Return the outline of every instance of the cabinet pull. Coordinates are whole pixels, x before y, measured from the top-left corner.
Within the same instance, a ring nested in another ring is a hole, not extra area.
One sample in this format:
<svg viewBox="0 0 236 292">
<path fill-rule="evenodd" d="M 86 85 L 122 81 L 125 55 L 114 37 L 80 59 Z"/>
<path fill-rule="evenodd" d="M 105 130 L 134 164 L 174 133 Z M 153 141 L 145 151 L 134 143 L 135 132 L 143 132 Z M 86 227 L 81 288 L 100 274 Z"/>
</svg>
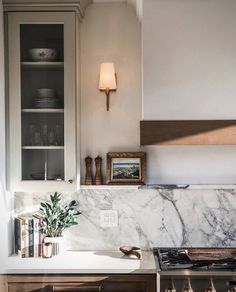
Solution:
<svg viewBox="0 0 236 292">
<path fill-rule="evenodd" d="M 58 291 L 67 292 L 71 291 L 78 292 L 98 292 L 102 291 L 102 285 L 97 286 L 93 285 L 89 286 L 89 285 L 84 286 L 80 285 L 81 286 L 75 285 L 53 285 L 52 287 L 52 291 Z"/>
<path fill-rule="evenodd" d="M 73 182 L 72 178 L 71 180 L 70 178 L 67 182 L 70 184 L 74 183 Z"/>
</svg>

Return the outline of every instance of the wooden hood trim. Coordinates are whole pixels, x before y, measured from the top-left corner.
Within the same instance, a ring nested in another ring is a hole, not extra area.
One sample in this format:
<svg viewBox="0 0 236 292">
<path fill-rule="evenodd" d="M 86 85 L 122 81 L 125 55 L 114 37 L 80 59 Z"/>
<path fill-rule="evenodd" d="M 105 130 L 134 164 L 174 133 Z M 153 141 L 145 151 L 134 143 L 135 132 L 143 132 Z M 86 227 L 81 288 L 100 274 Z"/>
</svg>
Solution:
<svg viewBox="0 0 236 292">
<path fill-rule="evenodd" d="M 143 145 L 236 145 L 236 120 L 188 120 L 158 121 L 140 121 L 140 144 Z"/>
</svg>

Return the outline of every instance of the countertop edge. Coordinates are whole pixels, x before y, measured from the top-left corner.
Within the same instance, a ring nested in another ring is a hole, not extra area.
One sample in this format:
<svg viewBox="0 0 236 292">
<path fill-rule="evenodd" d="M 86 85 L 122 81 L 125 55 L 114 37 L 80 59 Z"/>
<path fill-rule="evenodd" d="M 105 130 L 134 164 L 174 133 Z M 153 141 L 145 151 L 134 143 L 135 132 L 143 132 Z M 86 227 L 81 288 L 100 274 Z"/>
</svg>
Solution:
<svg viewBox="0 0 236 292">
<path fill-rule="evenodd" d="M 23 269 L 8 269 L 10 270 L 5 270 L 5 272 L 1 275 L 9 275 L 22 274 L 20 275 L 29 274 L 39 274 L 43 275 L 56 274 L 72 274 L 76 275 L 93 274 L 101 275 L 114 274 L 155 274 L 157 273 L 156 269 L 150 269 L 132 270 L 126 269 L 128 270 L 123 270 L 109 269 L 105 270 L 99 269 L 83 269 L 85 270 L 77 269 L 79 270 L 73 269 L 44 269 L 46 270 L 40 269 L 29 270 Z"/>
<path fill-rule="evenodd" d="M 90 274 L 156 274 L 156 265 L 153 253 L 152 251 L 142 251 L 142 259 L 140 260 L 124 256 L 120 251 L 87 251 L 71 251 L 51 259 L 33 258 L 23 258 L 16 256 L 12 256 L 5 258 L 3 264 L 0 268 L 0 274 L 4 275 L 23 274 Z"/>
</svg>

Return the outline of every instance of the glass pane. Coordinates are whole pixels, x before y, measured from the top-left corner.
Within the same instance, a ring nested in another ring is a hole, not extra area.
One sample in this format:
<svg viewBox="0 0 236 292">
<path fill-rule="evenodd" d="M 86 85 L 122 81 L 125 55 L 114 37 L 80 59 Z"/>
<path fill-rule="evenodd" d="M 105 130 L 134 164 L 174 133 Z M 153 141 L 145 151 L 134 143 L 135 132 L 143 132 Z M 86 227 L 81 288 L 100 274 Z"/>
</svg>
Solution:
<svg viewBox="0 0 236 292">
<path fill-rule="evenodd" d="M 20 24 L 21 71 L 21 108 L 22 112 L 21 116 L 22 134 L 22 180 L 64 180 L 64 51 L 63 28 L 63 24 Z"/>
</svg>

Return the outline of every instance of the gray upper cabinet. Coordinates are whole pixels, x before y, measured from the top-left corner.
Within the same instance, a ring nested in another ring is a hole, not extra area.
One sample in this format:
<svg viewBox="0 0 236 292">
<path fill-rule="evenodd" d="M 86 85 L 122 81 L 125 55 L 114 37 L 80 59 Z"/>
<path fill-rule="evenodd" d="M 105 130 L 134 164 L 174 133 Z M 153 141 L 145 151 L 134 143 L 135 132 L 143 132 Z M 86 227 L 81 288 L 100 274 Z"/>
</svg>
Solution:
<svg viewBox="0 0 236 292">
<path fill-rule="evenodd" d="M 76 11 L 45 11 L 21 12 L 8 12 L 6 19 L 7 29 L 8 75 L 7 82 L 9 145 L 9 165 L 8 174 L 9 190 L 14 191 L 71 191 L 76 189 L 78 171 L 76 161 L 76 104 L 78 89 L 78 82 L 77 78 L 78 68 L 77 46 L 78 22 Z"/>
</svg>

